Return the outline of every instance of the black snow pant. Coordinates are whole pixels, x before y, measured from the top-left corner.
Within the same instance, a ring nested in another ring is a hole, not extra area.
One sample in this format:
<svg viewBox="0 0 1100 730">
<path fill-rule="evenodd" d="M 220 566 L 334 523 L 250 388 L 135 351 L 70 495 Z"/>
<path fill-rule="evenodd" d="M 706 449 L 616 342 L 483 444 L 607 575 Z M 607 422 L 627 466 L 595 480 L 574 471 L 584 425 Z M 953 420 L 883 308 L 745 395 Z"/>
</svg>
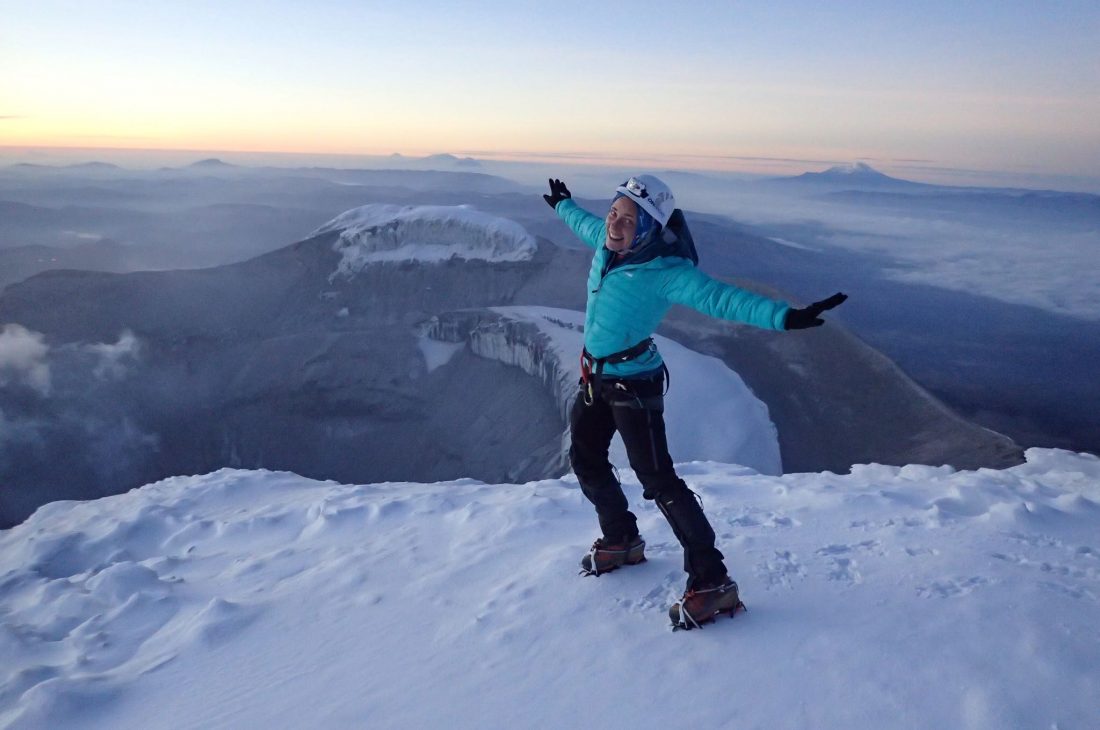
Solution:
<svg viewBox="0 0 1100 730">
<path fill-rule="evenodd" d="M 601 392 L 594 395 L 591 405 L 586 405 L 583 387 L 572 407 L 570 418 L 571 438 L 570 461 L 585 496 L 594 505 L 605 540 L 615 544 L 638 534 L 637 523 L 607 455 L 614 433 L 618 430 L 626 449 L 629 461 L 643 488 L 643 497 L 655 501 L 684 550 L 684 568 L 688 575 L 688 588 L 720 579 L 727 574 L 723 556 L 715 546 L 715 535 L 696 496 L 676 473 L 667 447 L 662 398 L 664 377 L 663 372 L 651 380 L 603 378 Z"/>
</svg>

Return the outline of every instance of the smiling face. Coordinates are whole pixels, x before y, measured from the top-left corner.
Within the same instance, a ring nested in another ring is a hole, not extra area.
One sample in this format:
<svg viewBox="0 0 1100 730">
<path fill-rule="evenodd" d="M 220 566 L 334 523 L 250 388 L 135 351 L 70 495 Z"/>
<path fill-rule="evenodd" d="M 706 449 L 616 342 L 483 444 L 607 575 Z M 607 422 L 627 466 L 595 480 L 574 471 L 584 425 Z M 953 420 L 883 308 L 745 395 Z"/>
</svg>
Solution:
<svg viewBox="0 0 1100 730">
<path fill-rule="evenodd" d="M 635 236 L 638 225 L 638 212 L 637 205 L 628 198 L 620 197 L 613 202 L 605 221 L 607 233 L 605 245 L 611 251 L 621 254 L 628 250 Z"/>
</svg>

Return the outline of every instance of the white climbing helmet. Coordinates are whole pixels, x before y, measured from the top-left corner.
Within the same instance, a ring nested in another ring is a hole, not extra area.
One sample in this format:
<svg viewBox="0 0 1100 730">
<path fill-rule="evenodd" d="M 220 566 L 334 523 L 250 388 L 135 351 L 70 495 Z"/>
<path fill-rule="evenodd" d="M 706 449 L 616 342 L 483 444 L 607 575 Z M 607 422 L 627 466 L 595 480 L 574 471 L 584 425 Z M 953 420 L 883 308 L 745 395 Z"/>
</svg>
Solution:
<svg viewBox="0 0 1100 730">
<path fill-rule="evenodd" d="M 674 196 L 668 186 L 658 178 L 652 175 L 644 174 L 633 176 L 617 188 L 615 192 L 620 193 L 629 198 L 648 213 L 663 227 L 667 226 L 668 221 L 676 207 Z"/>
</svg>

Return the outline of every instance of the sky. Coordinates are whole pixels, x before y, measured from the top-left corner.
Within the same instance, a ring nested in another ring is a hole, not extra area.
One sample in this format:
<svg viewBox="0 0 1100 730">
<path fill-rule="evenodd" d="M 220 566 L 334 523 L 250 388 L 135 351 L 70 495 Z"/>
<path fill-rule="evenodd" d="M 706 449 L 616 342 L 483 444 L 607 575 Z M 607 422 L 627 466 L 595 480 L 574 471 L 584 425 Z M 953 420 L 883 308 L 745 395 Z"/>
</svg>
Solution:
<svg viewBox="0 0 1100 730">
<path fill-rule="evenodd" d="M 488 0 L 480 3 L 248 0 L 177 2 L 0 0 L 0 146 L 215 150 L 349 154 L 457 154 L 500 159 L 563 159 L 598 162 L 660 159 L 684 168 L 757 171 L 865 160 L 883 169 L 969 170 L 1088 178 L 1100 166 L 1100 2 L 1077 2 L 788 2 L 560 3 Z"/>
</svg>

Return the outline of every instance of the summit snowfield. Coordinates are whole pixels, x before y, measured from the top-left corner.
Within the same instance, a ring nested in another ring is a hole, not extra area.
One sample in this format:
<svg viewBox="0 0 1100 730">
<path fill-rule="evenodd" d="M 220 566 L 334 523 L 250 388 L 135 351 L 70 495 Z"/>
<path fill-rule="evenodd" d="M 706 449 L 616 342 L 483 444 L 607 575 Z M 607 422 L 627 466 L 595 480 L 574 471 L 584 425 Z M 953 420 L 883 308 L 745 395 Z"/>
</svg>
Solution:
<svg viewBox="0 0 1100 730">
<path fill-rule="evenodd" d="M 679 471 L 702 498 L 750 611 L 691 632 L 670 632 L 665 609 L 683 588 L 680 547 L 657 511 L 643 502 L 633 473 L 622 474 L 647 543 L 648 562 L 593 579 L 577 576 L 577 562 L 594 535 L 595 519 L 572 477 L 517 484 L 487 484 L 474 481 L 345 485 L 276 472 L 231 470 L 170 479 L 99 501 L 50 504 L 0 538 L 0 727 L 9 728 L 497 728 L 626 727 L 869 728 L 1094 728 L 1100 711 L 1100 538 L 1100 459 L 1061 451 L 1030 449 L 1026 464 L 1000 471 L 864 465 L 843 476 L 829 473 L 773 476 L 714 462 L 683 462 Z"/>
</svg>

